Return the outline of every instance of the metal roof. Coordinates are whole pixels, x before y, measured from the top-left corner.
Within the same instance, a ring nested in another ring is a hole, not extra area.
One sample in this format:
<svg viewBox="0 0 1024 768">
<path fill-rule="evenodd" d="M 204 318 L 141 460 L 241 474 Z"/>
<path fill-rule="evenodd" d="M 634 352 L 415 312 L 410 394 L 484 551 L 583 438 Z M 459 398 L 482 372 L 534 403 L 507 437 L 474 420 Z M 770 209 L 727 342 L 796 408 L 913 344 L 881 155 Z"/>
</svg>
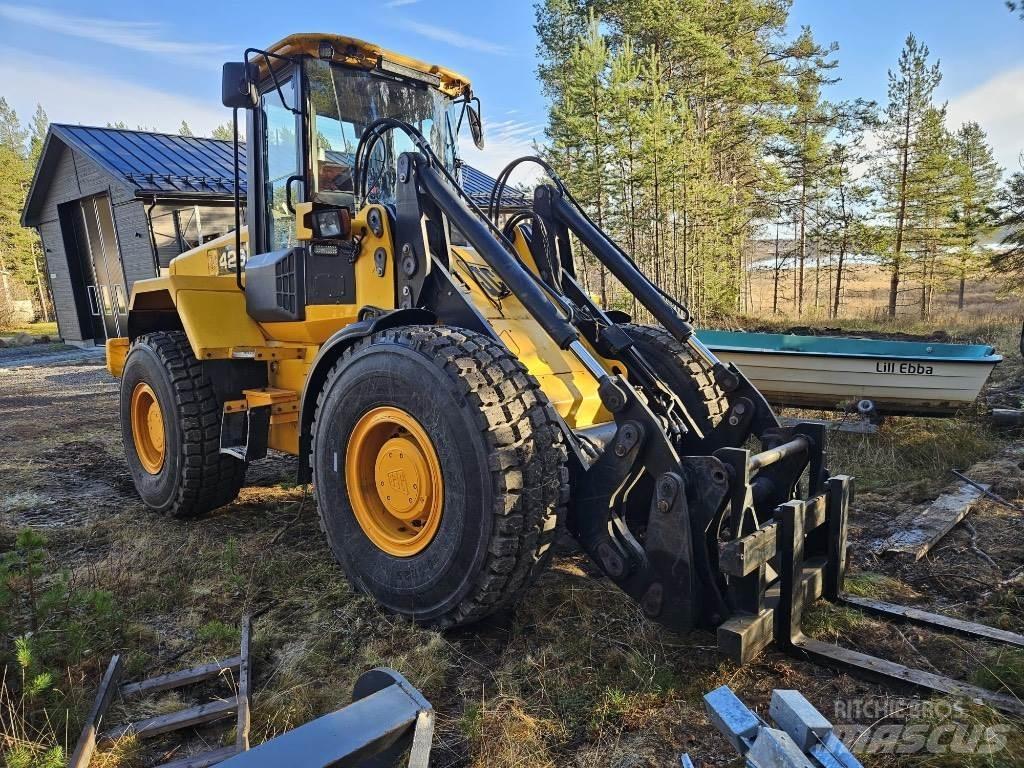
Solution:
<svg viewBox="0 0 1024 768">
<path fill-rule="evenodd" d="M 234 194 L 233 177 L 233 150 L 231 141 L 142 131 L 52 123 L 26 203 L 22 222 L 27 226 L 38 223 L 38 209 L 56 167 L 57 154 L 51 151 L 54 140 L 83 153 L 141 198 L 229 199 Z M 496 182 L 492 177 L 469 165 L 462 165 L 462 186 L 478 206 L 486 206 Z M 508 189 L 503 196 L 504 206 L 517 207 L 526 205 L 526 199 L 518 190 Z M 245 164 L 245 144 L 240 146 L 240 195 L 246 192 Z"/>
<path fill-rule="evenodd" d="M 113 174 L 123 179 L 143 193 L 222 195 L 233 194 L 233 151 L 231 142 L 213 139 L 132 130 L 59 124 L 51 127 L 52 131 L 68 144 L 83 152 Z M 245 146 L 240 143 L 240 156 L 244 168 Z"/>
<path fill-rule="evenodd" d="M 496 184 L 496 179 L 470 165 L 463 164 L 461 171 L 461 183 L 464 190 L 478 206 L 483 207 L 489 204 L 490 198 Z M 527 197 L 516 188 L 507 185 L 502 193 L 501 208 L 524 207 L 528 205 Z"/>
</svg>

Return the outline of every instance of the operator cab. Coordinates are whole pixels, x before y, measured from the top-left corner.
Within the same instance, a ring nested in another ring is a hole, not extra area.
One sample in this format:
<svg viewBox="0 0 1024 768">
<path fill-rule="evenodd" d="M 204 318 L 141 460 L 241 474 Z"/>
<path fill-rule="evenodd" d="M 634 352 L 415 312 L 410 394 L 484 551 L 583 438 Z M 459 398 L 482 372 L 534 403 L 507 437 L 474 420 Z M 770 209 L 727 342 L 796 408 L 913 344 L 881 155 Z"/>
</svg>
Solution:
<svg viewBox="0 0 1024 768">
<path fill-rule="evenodd" d="M 346 224 L 364 204 L 382 204 L 394 211 L 398 156 L 415 148 L 406 134 L 392 130 L 374 144 L 371 156 L 365 159 L 366 190 L 355 190 L 355 155 L 366 128 L 377 119 L 393 118 L 417 128 L 454 177 L 458 171 L 457 135 L 465 119 L 478 146 L 482 146 L 478 99 L 473 97 L 468 79 L 445 68 L 427 64 L 352 38 L 327 35 L 300 34 L 291 36 L 265 50 L 248 49 L 245 62 L 224 65 L 223 101 L 226 107 L 247 109 L 249 201 L 249 249 L 254 255 L 296 246 L 296 229 L 311 228 L 316 239 L 346 239 Z"/>
</svg>

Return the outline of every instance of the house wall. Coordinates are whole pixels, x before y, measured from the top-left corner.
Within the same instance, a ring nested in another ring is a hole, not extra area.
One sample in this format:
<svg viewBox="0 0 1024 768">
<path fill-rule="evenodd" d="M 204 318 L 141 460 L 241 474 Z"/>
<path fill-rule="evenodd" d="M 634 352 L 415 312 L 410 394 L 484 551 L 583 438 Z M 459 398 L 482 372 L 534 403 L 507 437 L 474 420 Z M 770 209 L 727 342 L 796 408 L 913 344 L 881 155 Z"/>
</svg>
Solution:
<svg viewBox="0 0 1024 768">
<path fill-rule="evenodd" d="M 58 148 L 60 154 L 40 208 L 39 232 L 42 239 L 60 335 L 67 342 L 89 341 L 92 331 L 80 327 L 65 241 L 58 216 L 58 205 L 92 195 L 107 193 L 111 198 L 120 254 L 129 292 L 135 281 L 152 277 L 156 274 L 147 218 L 144 204 L 135 198 L 133 190 L 87 157 L 61 144 Z"/>
</svg>

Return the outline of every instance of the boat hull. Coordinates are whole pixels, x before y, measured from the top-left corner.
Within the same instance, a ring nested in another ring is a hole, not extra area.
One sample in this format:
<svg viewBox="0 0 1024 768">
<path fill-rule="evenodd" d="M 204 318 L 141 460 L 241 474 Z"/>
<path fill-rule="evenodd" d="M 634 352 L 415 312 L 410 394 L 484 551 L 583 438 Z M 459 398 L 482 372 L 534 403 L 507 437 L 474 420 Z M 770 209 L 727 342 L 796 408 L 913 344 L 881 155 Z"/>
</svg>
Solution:
<svg viewBox="0 0 1024 768">
<path fill-rule="evenodd" d="M 895 415 L 949 415 L 974 402 L 999 358 L 990 348 L 965 345 L 927 345 L 915 342 L 882 342 L 885 354 L 870 355 L 870 340 L 835 339 L 832 351 L 825 351 L 829 337 L 790 337 L 773 334 L 746 334 L 728 333 L 728 338 L 715 340 L 712 332 L 702 332 L 699 336 L 719 358 L 734 365 L 772 402 L 779 405 L 820 409 L 845 409 L 862 400 L 873 401 L 876 413 Z M 810 344 L 788 341 L 794 338 L 813 338 L 814 351 L 768 347 L 802 346 L 805 350 Z M 857 353 L 845 353 L 843 342 L 858 342 Z"/>
</svg>

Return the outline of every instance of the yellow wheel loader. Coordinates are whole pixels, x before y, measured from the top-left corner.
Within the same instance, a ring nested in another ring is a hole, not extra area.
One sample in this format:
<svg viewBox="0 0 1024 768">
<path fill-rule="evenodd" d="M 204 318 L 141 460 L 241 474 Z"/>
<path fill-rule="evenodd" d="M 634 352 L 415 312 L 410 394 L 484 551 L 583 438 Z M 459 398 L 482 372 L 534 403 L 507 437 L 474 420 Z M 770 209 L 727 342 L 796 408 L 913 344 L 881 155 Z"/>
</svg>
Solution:
<svg viewBox="0 0 1024 768">
<path fill-rule="evenodd" d="M 354 586 L 391 611 L 440 628 L 474 622 L 522 598 L 549 560 L 554 538 L 564 525 L 606 576 L 636 600 L 648 617 L 676 630 L 711 628 L 725 653 L 746 662 L 769 643 L 832 665 L 904 684 L 965 694 L 1019 711 L 1017 700 L 804 637 L 799 627 L 803 607 L 819 597 L 907 621 L 1021 645 L 1022 636 L 843 594 L 846 518 L 853 480 L 826 473 L 823 429 L 814 423 L 785 427 L 738 369 L 724 366 L 695 338 L 686 309 L 647 279 L 626 253 L 590 220 L 555 173 L 536 158 L 522 158 L 503 170 L 485 213 L 459 187 L 458 133 L 463 122 L 482 145 L 480 104 L 465 76 L 351 38 L 301 33 L 223 67 L 223 103 L 234 110 L 236 231 L 177 257 L 160 277 L 134 285 L 126 337 L 108 341 L 108 367 L 121 381 L 121 419 L 127 461 L 142 500 L 155 511 L 190 518 L 231 502 L 244 483 L 247 465 L 272 449 L 299 456 L 299 483 L 312 482 L 326 541 Z M 584 252 L 614 275 L 659 324 L 645 327 L 598 305 L 576 279 Z M 541 163 L 549 178 L 519 210 L 508 212 L 504 193 L 511 170 L 525 162 Z M 239 113 L 246 115 L 246 228 L 239 196 Z"/>
</svg>

